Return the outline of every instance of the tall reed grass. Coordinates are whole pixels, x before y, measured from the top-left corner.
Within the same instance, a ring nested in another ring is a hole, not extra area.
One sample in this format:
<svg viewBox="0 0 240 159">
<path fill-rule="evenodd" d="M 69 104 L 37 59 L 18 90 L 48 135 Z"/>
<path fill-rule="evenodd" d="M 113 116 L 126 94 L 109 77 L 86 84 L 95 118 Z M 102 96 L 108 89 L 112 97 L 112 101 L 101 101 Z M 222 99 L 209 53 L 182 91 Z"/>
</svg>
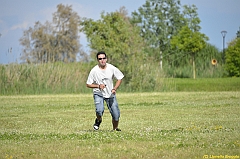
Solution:
<svg viewBox="0 0 240 159">
<path fill-rule="evenodd" d="M 88 74 L 92 67 L 96 65 L 95 61 L 90 63 L 58 63 L 36 64 L 18 64 L 0 65 L 0 95 L 33 94 L 59 94 L 74 93 L 72 94 L 81 93 L 89 93 L 93 90 L 86 88 L 86 82 Z M 123 72 L 125 75 L 122 85 L 119 89 L 122 92 L 153 92 L 186 91 L 240 91 L 240 80 L 239 78 L 211 78 L 215 76 L 213 72 L 216 72 L 217 76 L 221 73 L 215 71 L 219 68 L 211 68 L 214 69 L 209 71 L 207 78 L 197 78 L 195 81 L 191 78 L 175 78 L 169 77 L 168 70 L 162 70 L 156 67 L 156 65 L 147 63 L 136 68 L 133 72 Z M 180 69 L 172 71 L 176 73 L 178 70 L 179 76 L 183 72 L 181 77 L 185 77 L 187 70 L 187 68 L 181 70 Z M 205 70 L 206 75 L 208 71 Z M 200 71 L 204 73 L 204 70 Z"/>
<path fill-rule="evenodd" d="M 31 94 L 54 93 L 70 93 L 89 92 L 85 85 L 86 78 L 89 72 L 91 64 L 72 63 L 66 64 L 60 63 L 35 65 L 33 64 L 25 64 L 19 65 L 15 64 L 3 65 L 0 66 L 0 84 L 1 88 L 0 93 L 8 95 L 13 94 Z"/>
</svg>

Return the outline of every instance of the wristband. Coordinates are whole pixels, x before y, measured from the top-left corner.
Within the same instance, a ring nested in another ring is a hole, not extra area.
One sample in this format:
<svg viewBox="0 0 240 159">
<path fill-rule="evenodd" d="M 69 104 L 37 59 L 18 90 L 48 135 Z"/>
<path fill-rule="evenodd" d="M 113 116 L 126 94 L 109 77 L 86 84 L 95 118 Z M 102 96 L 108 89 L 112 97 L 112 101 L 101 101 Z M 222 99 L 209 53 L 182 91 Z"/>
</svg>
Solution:
<svg viewBox="0 0 240 159">
<path fill-rule="evenodd" d="M 112 90 L 116 90 L 115 91 L 117 90 L 113 88 Z"/>
</svg>

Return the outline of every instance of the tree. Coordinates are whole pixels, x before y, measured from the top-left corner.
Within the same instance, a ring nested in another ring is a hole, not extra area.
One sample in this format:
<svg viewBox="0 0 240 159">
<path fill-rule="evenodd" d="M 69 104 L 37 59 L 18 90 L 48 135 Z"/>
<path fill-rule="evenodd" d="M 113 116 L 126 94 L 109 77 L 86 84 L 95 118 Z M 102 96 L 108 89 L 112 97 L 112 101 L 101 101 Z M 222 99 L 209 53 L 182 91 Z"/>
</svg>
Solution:
<svg viewBox="0 0 240 159">
<path fill-rule="evenodd" d="M 235 39 L 229 43 L 227 50 L 225 52 L 225 58 L 226 60 L 225 67 L 229 74 L 229 76 L 234 77 L 232 76 L 239 77 L 240 77 L 240 38 L 237 38 Z"/>
<path fill-rule="evenodd" d="M 20 44 L 24 47 L 23 51 L 23 55 L 21 57 L 22 60 L 34 63 L 41 63 L 61 61 L 66 62 L 72 62 L 76 61 L 76 56 L 79 51 L 80 46 L 79 41 L 78 30 L 78 26 L 80 21 L 80 17 L 73 11 L 71 6 L 59 4 L 57 7 L 57 11 L 53 15 L 53 22 L 51 23 L 47 21 L 44 25 L 39 22 L 36 22 L 33 28 L 31 26 L 28 30 L 24 31 L 23 36 L 20 40 Z"/>
<path fill-rule="evenodd" d="M 132 13 L 132 23 L 134 23 L 140 26 L 141 28 L 141 35 L 147 43 L 151 50 L 150 52 L 154 51 L 156 53 L 153 55 L 156 60 L 159 60 L 160 54 L 158 53 L 162 52 L 165 57 L 166 57 L 168 53 L 169 53 L 171 48 L 170 45 L 170 40 L 172 36 L 177 34 L 181 27 L 185 25 L 185 21 L 182 14 L 181 15 L 180 8 L 181 10 L 180 0 L 147 0 L 145 4 L 136 11 Z"/>
<path fill-rule="evenodd" d="M 185 24 L 189 27 L 191 31 L 195 32 L 199 32 L 201 28 L 199 25 L 201 21 L 198 16 L 197 9 L 198 8 L 194 5 L 188 6 L 189 5 L 184 5 L 183 8 L 183 12 L 184 20 L 186 21 Z"/>
<path fill-rule="evenodd" d="M 195 80 L 196 76 L 195 59 L 196 53 L 198 52 L 206 46 L 206 42 L 205 42 L 208 38 L 203 34 L 202 34 L 199 32 L 193 32 L 188 26 L 184 26 L 177 36 L 173 36 L 172 40 L 171 41 L 172 46 L 178 49 L 179 50 L 191 55 L 192 64 L 193 70 L 193 77 Z"/>
<path fill-rule="evenodd" d="M 57 49 L 58 55 L 57 53 L 56 59 L 59 61 L 64 61 L 66 60 L 70 62 L 76 61 L 76 56 L 79 51 L 80 44 L 79 43 L 79 38 L 78 34 L 79 30 L 78 25 L 79 27 L 80 18 L 77 13 L 73 11 L 71 6 L 65 6 L 61 4 L 57 6 L 57 10 L 58 11 L 53 14 L 53 24 L 55 28 L 55 34 L 57 45 Z"/>
<path fill-rule="evenodd" d="M 48 33 L 52 31 L 52 28 L 47 21 L 45 25 L 43 25 L 39 22 L 36 22 L 33 28 L 30 27 L 27 31 L 24 31 L 24 35 L 20 40 L 21 45 L 25 46 L 24 47 L 23 51 L 23 55 L 21 57 L 22 60 L 27 60 L 27 62 L 31 62 L 36 63 L 46 62 L 51 58 L 51 54 L 49 53 L 53 52 L 52 48 L 50 44 L 54 39 L 54 37 L 50 34 Z"/>
<path fill-rule="evenodd" d="M 197 9 L 195 5 L 190 6 L 184 5 L 183 8 L 184 8 L 183 12 L 184 18 L 186 22 L 187 25 L 183 27 L 182 28 L 178 34 L 178 35 L 173 36 L 171 40 L 171 45 L 181 51 L 185 52 L 185 54 L 190 54 L 192 62 L 193 72 L 193 77 L 195 80 L 196 76 L 195 59 L 197 53 L 203 49 L 206 45 L 206 40 L 207 42 L 208 38 L 205 34 L 200 33 L 200 31 L 201 27 L 199 26 L 200 22 L 201 22 L 199 18 L 198 19 Z"/>
<path fill-rule="evenodd" d="M 90 48 L 96 51 L 100 51 L 102 50 L 106 52 L 108 56 L 108 60 L 116 65 L 120 65 L 125 68 L 120 68 L 127 72 L 129 72 L 132 68 L 137 66 L 137 62 L 141 63 L 136 59 L 142 60 L 142 52 L 144 44 L 142 39 L 138 33 L 139 33 L 138 27 L 134 27 L 130 22 L 127 16 L 127 12 L 123 6 L 119 11 L 104 14 L 106 13 L 102 12 L 101 15 L 101 19 L 94 21 L 95 20 L 84 18 L 81 24 L 82 28 L 81 29 L 86 35 L 89 42 Z"/>
</svg>

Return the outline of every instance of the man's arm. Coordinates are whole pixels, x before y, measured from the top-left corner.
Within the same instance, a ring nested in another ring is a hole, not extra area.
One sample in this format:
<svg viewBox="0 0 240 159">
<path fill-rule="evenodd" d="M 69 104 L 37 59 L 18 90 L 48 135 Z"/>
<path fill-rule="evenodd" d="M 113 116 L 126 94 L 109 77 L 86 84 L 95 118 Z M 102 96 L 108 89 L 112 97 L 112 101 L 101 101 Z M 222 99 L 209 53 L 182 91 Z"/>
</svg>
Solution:
<svg viewBox="0 0 240 159">
<path fill-rule="evenodd" d="M 122 80 L 117 80 L 115 85 L 113 89 L 112 88 L 112 93 L 115 94 L 116 92 L 116 91 L 121 84 Z"/>
<path fill-rule="evenodd" d="M 95 84 L 87 84 L 85 85 L 89 88 L 98 88 L 102 90 L 103 89 L 106 87 L 104 84 L 99 84 L 101 85 Z"/>
</svg>

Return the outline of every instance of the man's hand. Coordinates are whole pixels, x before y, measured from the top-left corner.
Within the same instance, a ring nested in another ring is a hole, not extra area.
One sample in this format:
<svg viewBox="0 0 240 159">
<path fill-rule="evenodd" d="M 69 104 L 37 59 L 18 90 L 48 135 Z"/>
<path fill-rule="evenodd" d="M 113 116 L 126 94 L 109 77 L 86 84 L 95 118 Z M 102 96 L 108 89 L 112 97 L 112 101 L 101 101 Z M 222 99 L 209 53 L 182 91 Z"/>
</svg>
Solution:
<svg viewBox="0 0 240 159">
<path fill-rule="evenodd" d="M 99 87 L 100 90 L 102 90 L 107 86 L 104 84 L 100 84 Z"/>
<path fill-rule="evenodd" d="M 111 90 L 112 94 L 116 94 L 116 89 L 113 89 Z"/>
</svg>

